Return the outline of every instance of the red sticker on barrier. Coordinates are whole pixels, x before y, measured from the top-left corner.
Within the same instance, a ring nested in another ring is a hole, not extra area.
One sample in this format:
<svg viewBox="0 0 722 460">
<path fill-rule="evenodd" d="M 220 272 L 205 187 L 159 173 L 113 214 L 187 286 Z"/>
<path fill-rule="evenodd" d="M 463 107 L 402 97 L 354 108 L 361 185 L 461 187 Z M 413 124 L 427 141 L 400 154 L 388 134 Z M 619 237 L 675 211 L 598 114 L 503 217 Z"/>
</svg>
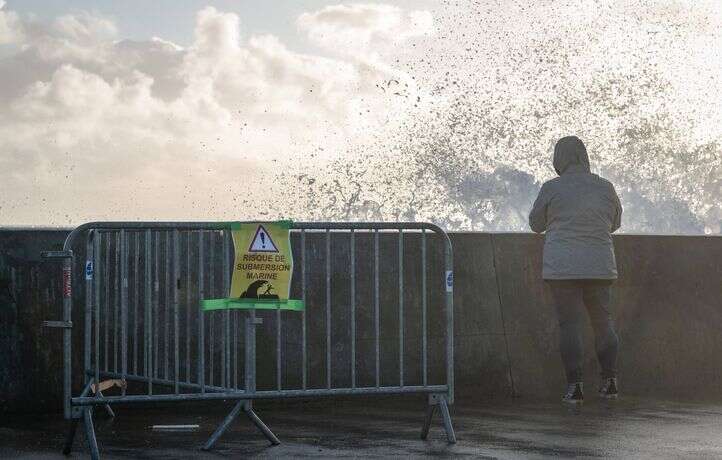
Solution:
<svg viewBox="0 0 722 460">
<path fill-rule="evenodd" d="M 63 295 L 67 298 L 71 297 L 72 290 L 71 275 L 71 267 L 63 267 Z"/>
</svg>

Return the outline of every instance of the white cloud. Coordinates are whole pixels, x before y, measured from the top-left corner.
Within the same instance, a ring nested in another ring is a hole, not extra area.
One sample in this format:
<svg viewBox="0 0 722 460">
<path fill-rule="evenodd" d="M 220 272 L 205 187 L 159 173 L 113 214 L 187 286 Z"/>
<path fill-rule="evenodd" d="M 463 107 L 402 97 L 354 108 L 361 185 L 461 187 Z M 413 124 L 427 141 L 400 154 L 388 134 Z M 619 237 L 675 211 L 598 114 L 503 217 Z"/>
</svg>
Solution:
<svg viewBox="0 0 722 460">
<path fill-rule="evenodd" d="M 381 4 L 352 4 L 350 5 L 332 5 L 315 12 L 301 14 L 297 21 L 297 27 L 308 35 L 313 42 L 328 49 L 340 52 L 360 54 L 374 53 L 394 47 L 411 38 L 431 34 L 433 30 L 433 17 L 429 11 L 406 11 L 396 6 Z"/>
<path fill-rule="evenodd" d="M 61 16 L 54 21 L 52 29 L 59 36 L 74 42 L 88 44 L 97 40 L 102 40 L 113 39 L 117 33 L 117 29 L 114 23 L 108 19 L 91 14 L 87 12 L 82 12 L 75 14 Z"/>
<path fill-rule="evenodd" d="M 377 60 L 326 57 L 296 53 L 272 35 L 242 37 L 239 16 L 209 7 L 197 12 L 194 42 L 187 49 L 165 40 L 134 41 L 118 39 L 115 25 L 108 19 L 87 13 L 63 16 L 48 24 L 20 20 L 12 11 L 0 10 L 0 35 L 19 45 L 16 53 L 0 60 L 0 177 L 4 187 L 0 199 L 0 224 L 64 224 L 92 219 L 237 218 L 249 211 L 232 205 L 239 200 L 256 201 L 273 194 L 274 175 L 284 164 L 313 161 L 341 152 L 346 145 L 405 115 L 412 106 L 414 87 L 411 77 Z M 391 80 L 404 87 L 404 98 L 380 89 Z"/>
<path fill-rule="evenodd" d="M 23 35 L 22 26 L 18 16 L 15 12 L 4 9 L 6 4 L 5 0 L 0 0 L 0 45 L 15 43 L 21 40 Z"/>
</svg>

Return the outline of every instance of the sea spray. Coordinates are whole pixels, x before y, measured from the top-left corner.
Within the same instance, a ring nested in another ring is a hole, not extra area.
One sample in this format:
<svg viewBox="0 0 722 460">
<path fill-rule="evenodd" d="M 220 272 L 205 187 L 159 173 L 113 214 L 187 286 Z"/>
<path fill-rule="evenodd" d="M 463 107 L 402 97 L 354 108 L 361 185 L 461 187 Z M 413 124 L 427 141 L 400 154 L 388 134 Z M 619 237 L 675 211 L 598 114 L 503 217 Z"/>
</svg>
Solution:
<svg viewBox="0 0 722 460">
<path fill-rule="evenodd" d="M 424 56 L 408 60 L 409 73 L 424 69 L 423 79 L 429 88 L 422 105 L 398 129 L 381 131 L 371 143 L 349 146 L 346 154 L 323 168 L 309 168 L 280 175 L 291 191 L 279 203 L 279 211 L 295 210 L 314 220 L 432 220 L 451 230 L 527 230 L 526 215 L 541 183 L 554 176 L 550 155 L 555 141 L 564 135 L 576 134 L 587 142 L 593 171 L 613 181 L 626 208 L 622 231 L 666 233 L 719 233 L 722 220 L 722 125 L 715 123 L 722 114 L 720 75 L 708 75 L 700 39 L 720 42 L 722 35 L 718 7 L 709 12 L 700 7 L 669 11 L 659 4 L 657 10 L 638 3 L 636 11 L 617 2 L 595 2 L 605 7 L 604 15 L 580 17 L 571 2 L 543 3 L 507 13 L 501 22 L 497 2 L 480 2 L 483 6 L 464 3 L 468 17 L 455 16 L 453 7 L 440 18 L 458 25 L 454 30 L 440 26 L 443 36 L 425 44 Z M 464 49 L 452 55 L 434 51 L 448 48 L 451 41 Z M 710 78 L 702 95 L 698 78 Z M 517 27 L 506 31 L 515 17 Z M 684 92 L 697 86 L 698 93 Z M 629 10 L 644 13 L 629 16 Z"/>
</svg>

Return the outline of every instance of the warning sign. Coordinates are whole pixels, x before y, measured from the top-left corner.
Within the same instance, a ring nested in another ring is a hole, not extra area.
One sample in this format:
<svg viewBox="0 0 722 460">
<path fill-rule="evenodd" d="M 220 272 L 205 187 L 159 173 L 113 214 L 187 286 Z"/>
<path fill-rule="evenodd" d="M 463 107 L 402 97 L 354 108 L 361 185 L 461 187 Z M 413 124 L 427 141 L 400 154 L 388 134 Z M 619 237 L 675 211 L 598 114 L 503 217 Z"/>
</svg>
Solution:
<svg viewBox="0 0 722 460">
<path fill-rule="evenodd" d="M 293 270 L 293 259 L 290 242 L 290 220 L 270 223 L 231 223 L 231 229 L 235 255 L 230 291 L 227 299 L 217 299 L 203 300 L 202 305 L 205 310 L 232 308 L 278 308 L 299 310 L 303 309 L 303 301 L 289 299 L 291 281 Z"/>
<path fill-rule="evenodd" d="M 252 241 L 248 252 L 272 252 L 277 253 L 279 252 L 276 246 L 266 230 L 263 225 L 259 224 L 256 231 L 255 235 Z"/>
<path fill-rule="evenodd" d="M 287 223 L 271 223 L 269 224 L 240 224 L 240 229 L 233 230 L 233 238 L 235 249 L 235 261 L 230 294 L 230 298 L 237 298 L 282 300 L 288 299 L 293 262 L 290 246 L 290 233 Z"/>
</svg>

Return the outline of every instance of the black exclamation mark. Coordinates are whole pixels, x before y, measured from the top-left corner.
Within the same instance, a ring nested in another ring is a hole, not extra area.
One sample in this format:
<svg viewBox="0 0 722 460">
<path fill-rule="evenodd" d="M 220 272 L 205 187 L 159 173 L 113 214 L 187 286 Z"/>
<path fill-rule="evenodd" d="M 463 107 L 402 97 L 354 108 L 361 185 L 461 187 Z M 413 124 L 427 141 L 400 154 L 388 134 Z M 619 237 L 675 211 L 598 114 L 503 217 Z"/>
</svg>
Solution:
<svg viewBox="0 0 722 460">
<path fill-rule="evenodd" d="M 265 247 L 265 234 L 262 232 L 260 232 L 260 236 L 262 241 L 262 246 L 265 250 L 266 245 Z"/>
</svg>

